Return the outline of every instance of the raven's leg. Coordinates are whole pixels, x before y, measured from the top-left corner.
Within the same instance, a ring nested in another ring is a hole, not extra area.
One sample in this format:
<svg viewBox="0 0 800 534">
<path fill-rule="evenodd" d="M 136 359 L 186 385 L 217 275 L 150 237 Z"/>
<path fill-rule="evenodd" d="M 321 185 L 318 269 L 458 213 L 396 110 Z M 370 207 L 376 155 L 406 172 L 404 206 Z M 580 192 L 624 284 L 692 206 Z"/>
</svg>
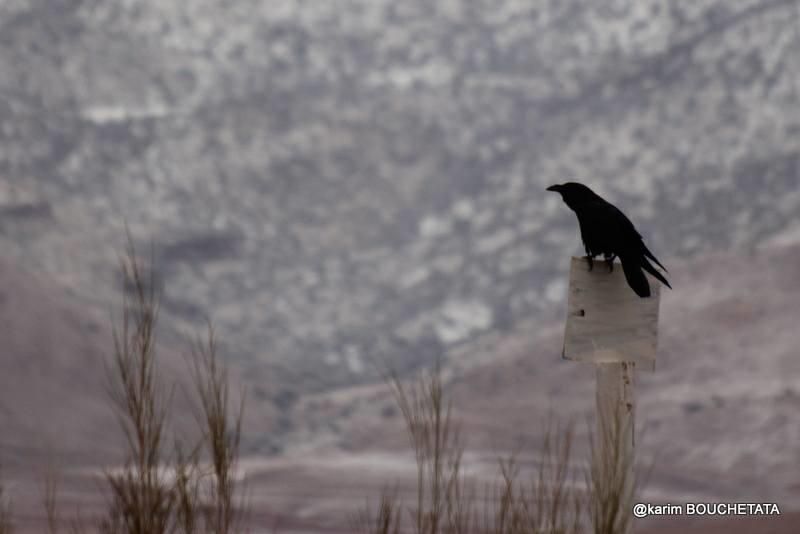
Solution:
<svg viewBox="0 0 800 534">
<path fill-rule="evenodd" d="M 585 259 L 587 260 L 589 268 L 590 273 L 593 269 L 593 259 L 594 255 L 587 249 L 586 250 L 586 254 Z"/>
<path fill-rule="evenodd" d="M 609 272 L 613 272 L 614 266 L 614 259 L 617 257 L 616 254 L 605 254 L 604 256 L 605 262 L 606 262 L 609 269 Z"/>
</svg>

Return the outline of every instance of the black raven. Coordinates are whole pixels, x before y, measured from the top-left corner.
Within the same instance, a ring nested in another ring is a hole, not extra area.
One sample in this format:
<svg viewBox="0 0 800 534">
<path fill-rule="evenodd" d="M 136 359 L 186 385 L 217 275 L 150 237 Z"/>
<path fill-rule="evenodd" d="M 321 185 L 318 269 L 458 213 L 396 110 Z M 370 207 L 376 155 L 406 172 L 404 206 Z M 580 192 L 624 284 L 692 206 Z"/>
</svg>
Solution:
<svg viewBox="0 0 800 534">
<path fill-rule="evenodd" d="M 632 223 L 618 208 L 606 201 L 582 183 L 568 182 L 563 184 L 550 186 L 546 190 L 560 193 L 564 202 L 576 213 L 590 271 L 593 266 L 593 258 L 602 254 L 612 271 L 614 258 L 619 257 L 623 268 L 624 274 L 629 285 L 639 297 L 645 298 L 651 296 L 650 287 L 642 268 L 671 289 L 670 285 L 661 273 L 649 262 L 648 258 L 653 261 L 666 272 L 663 266 L 648 249 Z"/>
</svg>

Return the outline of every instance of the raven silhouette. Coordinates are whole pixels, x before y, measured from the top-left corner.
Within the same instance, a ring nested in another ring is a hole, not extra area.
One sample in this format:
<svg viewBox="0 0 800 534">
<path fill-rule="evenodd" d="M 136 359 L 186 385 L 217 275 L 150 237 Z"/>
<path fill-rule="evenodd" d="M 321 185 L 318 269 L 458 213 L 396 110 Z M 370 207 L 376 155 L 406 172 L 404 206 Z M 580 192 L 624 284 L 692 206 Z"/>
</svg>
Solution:
<svg viewBox="0 0 800 534">
<path fill-rule="evenodd" d="M 627 283 L 639 297 L 645 298 L 651 295 L 650 286 L 643 270 L 650 274 L 671 289 L 669 282 L 648 260 L 651 260 L 667 273 L 667 270 L 655 257 L 645 245 L 640 235 L 626 215 L 616 207 L 602 198 L 585 185 L 573 182 L 550 186 L 546 190 L 560 193 L 564 202 L 576 213 L 589 267 L 593 269 L 593 258 L 602 254 L 609 267 L 613 272 L 613 260 L 619 256 Z"/>
</svg>

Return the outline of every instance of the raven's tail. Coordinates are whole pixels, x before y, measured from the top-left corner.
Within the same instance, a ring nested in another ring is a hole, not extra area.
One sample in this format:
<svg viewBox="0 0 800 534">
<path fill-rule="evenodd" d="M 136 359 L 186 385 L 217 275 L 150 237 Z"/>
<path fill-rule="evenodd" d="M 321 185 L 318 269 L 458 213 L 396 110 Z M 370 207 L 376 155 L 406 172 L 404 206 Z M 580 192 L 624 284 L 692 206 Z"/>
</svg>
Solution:
<svg viewBox="0 0 800 534">
<path fill-rule="evenodd" d="M 647 279 L 641 268 L 643 262 L 647 263 L 646 259 L 642 257 L 622 255 L 620 255 L 620 259 L 625 277 L 629 285 L 638 296 L 642 298 L 650 297 L 651 293 L 650 287 Z"/>
<path fill-rule="evenodd" d="M 642 242 L 642 246 L 645 257 L 655 262 L 660 268 L 666 272 L 668 272 L 667 270 Z M 664 281 L 664 282 L 669 288 L 669 284 Z M 645 258 L 644 262 L 647 263 L 647 261 Z M 652 272 L 648 270 L 651 274 Z M 656 276 L 658 275 L 653 275 Z"/>
<path fill-rule="evenodd" d="M 643 257 L 641 260 L 641 267 L 669 288 L 672 289 L 671 286 L 664 276 L 653 267 L 646 258 Z"/>
</svg>

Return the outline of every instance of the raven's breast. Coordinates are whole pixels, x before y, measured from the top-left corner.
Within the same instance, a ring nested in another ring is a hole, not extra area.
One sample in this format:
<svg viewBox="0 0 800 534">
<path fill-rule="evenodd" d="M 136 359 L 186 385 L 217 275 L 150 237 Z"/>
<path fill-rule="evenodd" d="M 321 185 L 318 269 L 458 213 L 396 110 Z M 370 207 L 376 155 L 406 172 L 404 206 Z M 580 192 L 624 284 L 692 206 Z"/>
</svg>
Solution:
<svg viewBox="0 0 800 534">
<path fill-rule="evenodd" d="M 586 248 L 593 254 L 597 255 L 615 253 L 614 237 L 606 221 L 602 218 L 593 213 L 583 213 L 577 212 L 582 239 Z"/>
</svg>

